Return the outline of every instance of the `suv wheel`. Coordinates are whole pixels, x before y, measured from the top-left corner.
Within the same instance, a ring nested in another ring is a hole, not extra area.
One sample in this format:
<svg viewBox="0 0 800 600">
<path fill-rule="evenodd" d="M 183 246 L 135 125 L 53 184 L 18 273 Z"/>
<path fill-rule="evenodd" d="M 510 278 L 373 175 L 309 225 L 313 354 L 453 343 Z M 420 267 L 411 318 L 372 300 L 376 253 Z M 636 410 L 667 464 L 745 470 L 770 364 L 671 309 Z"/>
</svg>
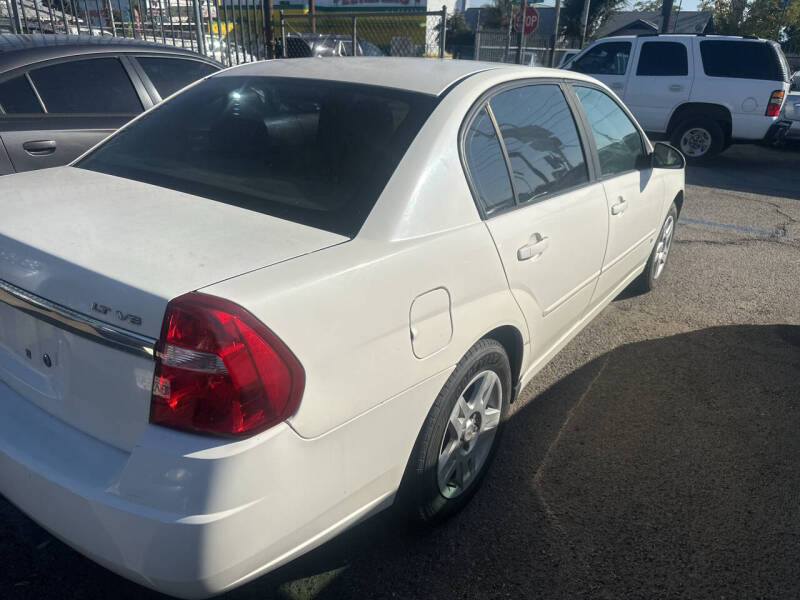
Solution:
<svg viewBox="0 0 800 600">
<path fill-rule="evenodd" d="M 725 146 L 725 134 L 717 122 L 709 118 L 695 117 L 683 121 L 673 130 L 670 140 L 673 145 L 681 150 L 689 162 L 701 162 L 721 152 Z"/>
</svg>

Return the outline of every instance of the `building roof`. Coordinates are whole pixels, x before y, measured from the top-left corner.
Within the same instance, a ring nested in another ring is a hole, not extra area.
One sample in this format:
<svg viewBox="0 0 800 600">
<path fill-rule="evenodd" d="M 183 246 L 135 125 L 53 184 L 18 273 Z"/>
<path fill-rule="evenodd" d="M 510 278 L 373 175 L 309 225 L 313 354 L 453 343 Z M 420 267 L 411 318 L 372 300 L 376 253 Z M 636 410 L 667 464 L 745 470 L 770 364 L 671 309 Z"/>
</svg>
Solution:
<svg viewBox="0 0 800 600">
<path fill-rule="evenodd" d="M 363 57 L 327 57 L 323 58 L 301 58 L 286 60 L 263 61 L 239 66 L 221 72 L 218 76 L 268 76 L 306 78 L 357 83 L 402 89 L 437 96 L 455 83 L 471 74 L 492 69 L 503 68 L 502 64 L 473 61 L 447 60 L 427 58 Z M 533 68 L 530 74 L 535 75 Z"/>
<path fill-rule="evenodd" d="M 663 20 L 660 12 L 650 11 L 623 11 L 613 15 L 603 23 L 593 36 L 597 38 L 619 35 L 626 35 L 644 33 L 659 33 Z M 701 11 L 677 11 L 672 14 L 669 33 L 695 34 L 700 33 L 713 33 L 713 16 L 711 12 Z"/>
<path fill-rule="evenodd" d="M 172 46 L 128 38 L 105 36 L 84 36 L 57 34 L 0 34 L 0 71 L 7 71 L 36 62 L 77 55 L 87 55 L 95 53 L 120 52 L 138 52 L 178 54 L 209 61 L 197 53 Z"/>
</svg>

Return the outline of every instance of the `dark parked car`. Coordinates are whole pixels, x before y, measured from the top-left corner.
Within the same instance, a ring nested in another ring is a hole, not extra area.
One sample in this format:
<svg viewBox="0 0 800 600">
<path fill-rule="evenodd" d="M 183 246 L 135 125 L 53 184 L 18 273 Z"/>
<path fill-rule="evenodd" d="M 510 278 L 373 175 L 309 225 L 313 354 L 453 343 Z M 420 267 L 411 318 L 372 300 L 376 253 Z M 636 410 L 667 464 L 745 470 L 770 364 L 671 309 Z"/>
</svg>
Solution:
<svg viewBox="0 0 800 600">
<path fill-rule="evenodd" d="M 331 56 L 353 56 L 353 45 L 351 36 L 343 35 L 306 33 L 288 35 L 286 41 L 287 50 L 286 54 L 288 58 L 293 58 Z M 357 38 L 357 56 L 384 56 L 385 54 L 378 46 L 362 38 Z M 282 56 L 282 48 L 279 41 L 277 55 Z"/>
<path fill-rule="evenodd" d="M 0 175 L 67 164 L 137 115 L 188 84 L 222 68 L 218 62 L 178 48 L 124 38 L 34 34 L 28 35 L 2 34 L 0 41 Z"/>
</svg>

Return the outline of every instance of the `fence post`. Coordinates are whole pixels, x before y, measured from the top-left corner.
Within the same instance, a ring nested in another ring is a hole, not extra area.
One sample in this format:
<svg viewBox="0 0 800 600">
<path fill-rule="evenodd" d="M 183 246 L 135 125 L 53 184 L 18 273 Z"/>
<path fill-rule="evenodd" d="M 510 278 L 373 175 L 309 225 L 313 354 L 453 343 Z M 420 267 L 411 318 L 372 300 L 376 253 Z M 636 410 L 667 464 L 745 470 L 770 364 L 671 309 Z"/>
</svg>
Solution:
<svg viewBox="0 0 800 600">
<path fill-rule="evenodd" d="M 446 30 L 447 6 L 443 4 L 441 12 L 441 30 L 440 39 L 439 58 L 444 58 L 445 54 Z"/>
<path fill-rule="evenodd" d="M 315 0 L 308 0 L 309 4 L 310 23 L 311 31 L 312 33 L 316 33 L 316 9 Z"/>
<path fill-rule="evenodd" d="M 286 36 L 285 23 L 284 10 L 280 9 L 279 13 L 280 23 L 280 31 L 282 46 L 282 57 L 287 59 L 287 40 Z"/>
<path fill-rule="evenodd" d="M 351 18 L 351 33 L 353 53 L 353 57 L 357 57 L 357 22 L 356 24 L 357 18 L 355 14 Z"/>
<path fill-rule="evenodd" d="M 478 23 L 476 27 L 476 32 L 474 40 L 474 49 L 473 60 L 480 60 L 480 51 L 481 39 L 482 27 L 478 19 Z M 480 11 L 477 16 L 480 18 Z"/>
<path fill-rule="evenodd" d="M 273 28 L 274 10 L 273 0 L 267 0 L 266 11 L 264 9 L 262 0 L 262 15 L 264 19 L 263 30 L 266 37 L 266 50 L 268 59 L 275 59 L 275 44 Z"/>
<path fill-rule="evenodd" d="M 17 3 L 18 0 L 10 0 L 11 4 L 13 20 L 12 26 L 14 33 L 23 33 L 21 20 Z"/>
<path fill-rule="evenodd" d="M 195 22 L 195 26 L 198 48 L 198 53 L 204 56 L 206 55 L 205 42 L 201 18 L 200 0 L 192 0 Z"/>
</svg>

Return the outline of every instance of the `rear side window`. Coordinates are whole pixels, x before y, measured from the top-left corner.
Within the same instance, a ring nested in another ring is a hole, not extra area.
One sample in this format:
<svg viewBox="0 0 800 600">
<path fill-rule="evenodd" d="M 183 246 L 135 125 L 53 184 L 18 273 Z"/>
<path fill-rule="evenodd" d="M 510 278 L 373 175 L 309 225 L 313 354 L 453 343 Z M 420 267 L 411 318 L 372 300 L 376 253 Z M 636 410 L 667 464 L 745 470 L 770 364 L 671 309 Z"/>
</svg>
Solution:
<svg viewBox="0 0 800 600">
<path fill-rule="evenodd" d="M 588 181 L 588 173 L 582 148 L 573 115 L 559 86 L 551 84 L 542 84 L 516 88 L 500 93 L 489 101 L 509 157 L 518 202 L 523 203 L 577 186 Z"/>
<path fill-rule="evenodd" d="M 137 57 L 138 61 L 162 98 L 166 97 L 199 79 L 219 70 L 206 63 L 194 60 L 156 57 Z"/>
<path fill-rule="evenodd" d="M 411 142 L 438 102 L 436 97 L 386 88 L 338 82 L 295 78 L 228 76 L 208 78 L 160 105 L 97 148 L 78 163 L 78 167 L 157 185 L 349 236 L 358 232 Z"/>
<path fill-rule="evenodd" d="M 99 58 L 73 61 L 40 68 L 31 71 L 30 76 L 49 113 L 74 114 L 136 114 L 142 111 L 142 106 L 128 75 L 118 58 Z"/>
<path fill-rule="evenodd" d="M 686 45 L 676 42 L 658 41 L 660 42 L 645 42 L 641 49 L 636 74 L 640 76 L 688 76 L 688 55 Z"/>
<path fill-rule="evenodd" d="M 18 76 L 0 84 L 0 106 L 5 114 L 21 114 L 42 113 L 42 108 L 34 92 L 25 76 Z"/>
<path fill-rule="evenodd" d="M 465 158 L 472 182 L 479 199 L 488 215 L 514 205 L 513 193 L 506 162 L 494 126 L 485 108 L 474 119 L 465 135 L 464 142 L 464 148 Z"/>
<path fill-rule="evenodd" d="M 642 139 L 638 130 L 629 117 L 611 97 L 597 89 L 580 86 L 575 86 L 576 93 L 592 130 L 603 176 L 613 176 L 636 170 L 644 153 Z"/>
<path fill-rule="evenodd" d="M 705 73 L 709 76 L 777 81 L 784 81 L 785 77 L 782 66 L 774 49 L 764 42 L 749 41 L 707 40 L 700 42 L 701 56 Z"/>
<path fill-rule="evenodd" d="M 606 42 L 594 46 L 572 63 L 571 69 L 578 72 L 590 74 L 625 75 L 631 51 L 631 42 Z"/>
</svg>

